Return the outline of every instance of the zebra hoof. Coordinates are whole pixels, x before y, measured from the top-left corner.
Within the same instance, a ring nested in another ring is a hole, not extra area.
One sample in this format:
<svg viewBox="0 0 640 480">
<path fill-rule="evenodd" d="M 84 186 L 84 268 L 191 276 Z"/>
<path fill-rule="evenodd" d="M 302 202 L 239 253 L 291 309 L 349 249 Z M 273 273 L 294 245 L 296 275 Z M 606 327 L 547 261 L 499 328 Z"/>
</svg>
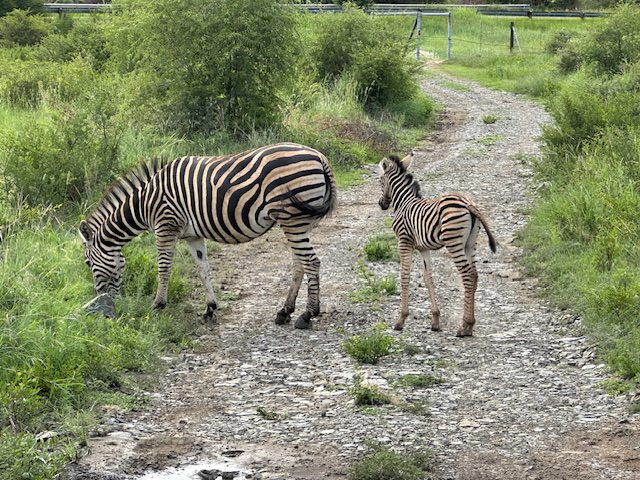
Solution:
<svg viewBox="0 0 640 480">
<path fill-rule="evenodd" d="M 398 331 L 402 331 L 404 327 L 404 325 L 399 323 L 396 323 L 393 328 L 394 330 Z"/>
<path fill-rule="evenodd" d="M 163 310 L 166 306 L 166 302 L 154 302 L 152 306 L 152 309 L 155 310 Z"/>
<path fill-rule="evenodd" d="M 215 312 L 217 308 L 217 303 L 213 302 L 208 304 L 205 312 L 202 317 L 204 322 L 205 323 L 215 323 L 216 321 L 216 317 Z"/>
<path fill-rule="evenodd" d="M 295 328 L 298 329 L 309 329 L 312 327 L 311 316 L 309 312 L 304 312 L 303 314 L 299 316 L 295 323 Z"/>
<path fill-rule="evenodd" d="M 441 331 L 441 330 L 440 326 L 436 325 L 432 325 L 431 328 L 432 331 L 437 332 Z"/>
<path fill-rule="evenodd" d="M 469 337 L 473 335 L 472 330 L 473 329 L 469 328 L 461 327 L 458 331 L 457 330 L 456 337 Z"/>
<path fill-rule="evenodd" d="M 280 325 L 282 325 L 290 322 L 291 318 L 290 314 L 284 312 L 284 310 L 280 310 L 279 312 L 278 310 L 275 320 L 275 324 Z"/>
</svg>

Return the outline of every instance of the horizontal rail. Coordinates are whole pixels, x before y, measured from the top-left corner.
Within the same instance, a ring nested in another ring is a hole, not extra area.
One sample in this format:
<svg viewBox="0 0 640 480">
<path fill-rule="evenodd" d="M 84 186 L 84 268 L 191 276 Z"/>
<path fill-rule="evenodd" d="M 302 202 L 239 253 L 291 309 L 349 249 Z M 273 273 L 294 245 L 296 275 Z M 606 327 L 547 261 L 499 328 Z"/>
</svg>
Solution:
<svg viewBox="0 0 640 480">
<path fill-rule="evenodd" d="M 83 13 L 102 12 L 111 10 L 112 5 L 108 3 L 94 4 L 66 3 L 44 3 L 44 11 L 51 13 Z"/>
<path fill-rule="evenodd" d="M 529 10 L 527 11 L 516 11 L 494 10 L 483 10 L 479 9 L 478 13 L 489 16 L 506 16 L 529 17 L 544 17 L 567 18 L 595 18 L 605 16 L 605 14 L 596 12 L 551 12 L 543 11 L 537 12 Z"/>
</svg>

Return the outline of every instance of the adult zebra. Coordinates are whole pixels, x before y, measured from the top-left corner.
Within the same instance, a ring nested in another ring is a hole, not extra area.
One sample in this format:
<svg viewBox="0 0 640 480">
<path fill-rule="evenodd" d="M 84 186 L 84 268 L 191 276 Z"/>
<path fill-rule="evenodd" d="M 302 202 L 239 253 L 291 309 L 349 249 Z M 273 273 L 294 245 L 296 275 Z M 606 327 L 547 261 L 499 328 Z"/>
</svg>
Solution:
<svg viewBox="0 0 640 480">
<path fill-rule="evenodd" d="M 277 223 L 282 229 L 294 256 L 293 279 L 283 308 L 277 312 L 276 323 L 282 324 L 290 321 L 301 282 L 306 273 L 308 283 L 308 297 L 306 311 L 301 314 L 294 325 L 298 328 L 310 328 L 312 317 L 319 314 L 319 261 L 310 242 L 309 232 L 318 221 L 335 209 L 337 202 L 335 178 L 324 155 L 310 147 L 288 143 L 267 146 L 237 154 L 218 157 L 183 157 L 167 163 L 154 161 L 131 171 L 111 186 L 98 206 L 79 227 L 85 247 L 86 261 L 92 273 L 97 294 L 107 293 L 113 296 L 119 294 L 125 262 L 121 249 L 129 241 L 147 229 L 155 233 L 158 255 L 158 286 L 153 308 L 160 309 L 166 305 L 168 281 L 178 238 L 186 240 L 205 288 L 207 304 L 203 319 L 212 320 L 217 304 L 209 276 L 209 269 L 204 238 L 222 243 L 235 244 L 249 241 L 262 235 Z"/>
<path fill-rule="evenodd" d="M 475 322 L 474 305 L 474 298 L 477 285 L 477 273 L 474 256 L 476 241 L 481 223 L 488 237 L 490 249 L 495 253 L 497 244 L 484 217 L 472 201 L 460 194 L 450 193 L 434 199 L 421 199 L 419 184 L 407 170 L 413 159 L 413 153 L 401 160 L 394 156 L 383 159 L 380 164 L 380 183 L 383 192 L 378 204 L 385 210 L 392 206 L 395 213 L 392 226 L 398 240 L 401 276 L 401 311 L 399 319 L 393 328 L 403 330 L 408 313 L 408 291 L 413 250 L 417 249 L 422 256 L 424 269 L 424 280 L 429 292 L 432 316 L 431 330 L 440 330 L 439 320 L 440 314 L 431 270 L 430 251 L 446 247 L 462 277 L 464 289 L 464 308 L 462 324 L 457 332 L 457 336 L 471 336 Z"/>
</svg>

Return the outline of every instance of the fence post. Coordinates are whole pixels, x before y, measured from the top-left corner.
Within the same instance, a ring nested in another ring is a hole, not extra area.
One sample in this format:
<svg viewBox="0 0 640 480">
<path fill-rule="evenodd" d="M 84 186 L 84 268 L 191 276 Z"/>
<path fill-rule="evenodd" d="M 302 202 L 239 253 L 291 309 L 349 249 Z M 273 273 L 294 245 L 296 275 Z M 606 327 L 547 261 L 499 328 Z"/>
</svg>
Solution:
<svg viewBox="0 0 640 480">
<path fill-rule="evenodd" d="M 513 52 L 514 47 L 515 43 L 515 25 L 513 21 L 510 24 L 510 39 L 509 44 L 510 52 Z"/>
<path fill-rule="evenodd" d="M 422 10 L 418 8 L 417 12 L 416 23 L 417 32 L 416 39 L 416 59 L 420 60 L 420 47 L 421 37 L 422 15 Z"/>
<path fill-rule="evenodd" d="M 448 42 L 447 51 L 447 60 L 451 59 L 452 37 L 452 16 L 451 12 L 448 12 L 448 31 L 447 38 Z"/>
</svg>

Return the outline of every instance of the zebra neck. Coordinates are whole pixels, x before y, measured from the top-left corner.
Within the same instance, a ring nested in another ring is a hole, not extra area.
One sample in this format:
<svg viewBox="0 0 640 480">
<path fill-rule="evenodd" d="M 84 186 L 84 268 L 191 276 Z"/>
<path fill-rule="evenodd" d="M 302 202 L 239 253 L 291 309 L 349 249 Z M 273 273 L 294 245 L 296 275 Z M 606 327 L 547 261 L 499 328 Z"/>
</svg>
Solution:
<svg viewBox="0 0 640 480">
<path fill-rule="evenodd" d="M 409 204 L 419 197 L 415 191 L 413 184 L 406 184 L 398 187 L 398 188 L 391 192 L 392 200 L 392 206 L 395 212 L 403 209 Z"/>
<path fill-rule="evenodd" d="M 148 229 L 147 215 L 145 207 L 144 190 L 136 190 L 125 198 L 121 199 L 120 205 L 111 212 L 105 219 L 100 228 L 101 233 L 104 240 L 109 242 L 113 245 L 124 245 Z"/>
</svg>

